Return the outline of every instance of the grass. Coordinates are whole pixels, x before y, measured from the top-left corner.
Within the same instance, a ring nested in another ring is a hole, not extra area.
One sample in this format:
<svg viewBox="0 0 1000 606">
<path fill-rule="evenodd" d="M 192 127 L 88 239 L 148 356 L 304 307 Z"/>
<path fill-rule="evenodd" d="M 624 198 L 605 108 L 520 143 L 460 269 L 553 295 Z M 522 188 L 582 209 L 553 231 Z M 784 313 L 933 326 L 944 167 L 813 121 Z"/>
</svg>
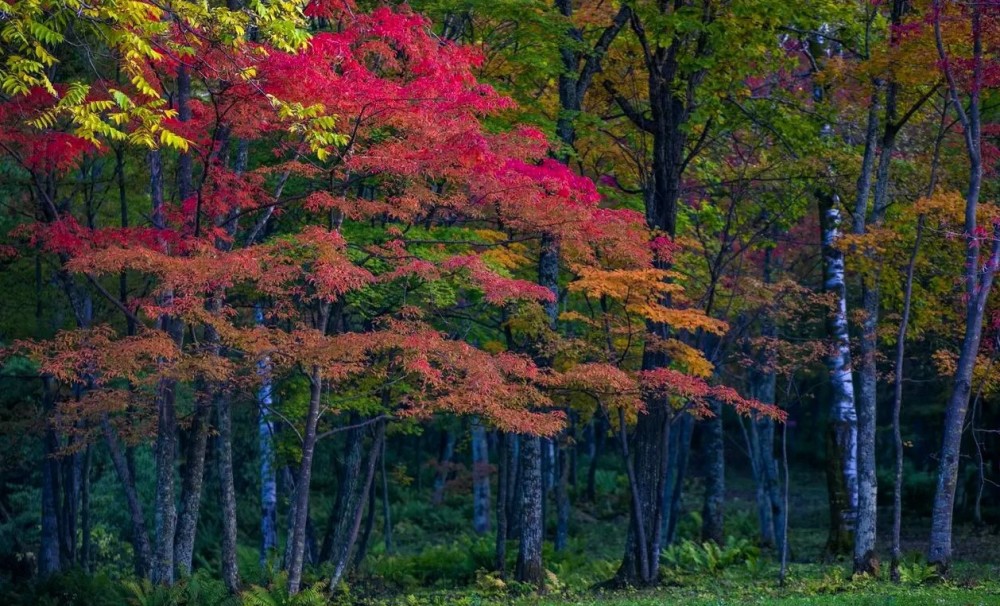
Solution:
<svg viewBox="0 0 1000 606">
<path fill-rule="evenodd" d="M 980 566 L 965 566 L 951 581 L 916 584 L 910 583 L 894 584 L 883 578 L 850 579 L 844 568 L 809 564 L 791 565 L 785 587 L 780 587 L 773 576 L 777 569 L 764 569 L 769 578 L 762 578 L 743 569 L 728 570 L 716 575 L 666 573 L 666 585 L 652 589 L 599 593 L 557 587 L 555 591 L 540 596 L 516 587 L 468 590 L 459 591 L 420 592 L 378 599 L 361 600 L 363 604 L 376 605 L 403 604 L 407 606 L 656 606 L 672 605 L 699 606 L 753 605 L 856 606 L 985 606 L 1000 605 L 1000 582 L 987 580 L 990 571 Z"/>
</svg>

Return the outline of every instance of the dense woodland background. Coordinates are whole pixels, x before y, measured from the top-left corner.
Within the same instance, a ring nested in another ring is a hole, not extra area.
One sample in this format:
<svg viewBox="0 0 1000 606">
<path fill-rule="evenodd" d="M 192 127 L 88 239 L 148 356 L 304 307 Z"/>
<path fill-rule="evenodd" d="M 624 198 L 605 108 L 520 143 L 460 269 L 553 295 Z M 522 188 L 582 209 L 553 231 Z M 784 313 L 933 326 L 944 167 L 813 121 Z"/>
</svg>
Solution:
<svg viewBox="0 0 1000 606">
<path fill-rule="evenodd" d="M 1000 317 L 992 282 L 1000 264 L 1000 212 L 996 203 L 1000 129 L 1000 3 L 995 0 L 677 0 L 673 1 L 467 0 L 362 1 L 0 0 L 0 593 L 11 604 L 462 602 L 602 594 L 609 604 L 720 598 L 762 603 L 845 592 L 876 596 L 902 582 L 904 599 L 996 603 L 996 531 L 1000 523 Z"/>
</svg>

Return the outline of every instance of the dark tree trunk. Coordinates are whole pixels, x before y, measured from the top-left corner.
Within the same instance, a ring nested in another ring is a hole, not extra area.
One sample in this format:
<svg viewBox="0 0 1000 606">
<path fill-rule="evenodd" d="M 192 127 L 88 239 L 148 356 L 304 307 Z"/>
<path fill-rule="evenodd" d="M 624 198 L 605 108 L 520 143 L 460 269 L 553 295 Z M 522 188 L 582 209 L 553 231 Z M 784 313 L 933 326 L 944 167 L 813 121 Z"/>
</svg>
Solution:
<svg viewBox="0 0 1000 606">
<path fill-rule="evenodd" d="M 58 438 L 53 428 L 47 423 L 43 439 L 41 503 L 41 542 L 38 561 L 40 575 L 46 576 L 57 573 L 61 568 L 59 516 L 59 483 L 60 467 L 58 458 L 59 444 Z M 54 380 L 46 375 L 43 379 L 43 399 L 46 418 L 52 415 L 55 405 Z"/>
<path fill-rule="evenodd" d="M 714 416 L 703 423 L 704 434 L 702 442 L 705 479 L 705 491 L 703 511 L 703 522 L 701 532 L 703 541 L 712 541 L 719 545 L 723 544 L 725 540 L 724 517 L 725 495 L 725 472 L 724 439 L 722 416 L 722 405 L 720 401 L 712 400 L 709 405 Z"/>
<path fill-rule="evenodd" d="M 521 518 L 523 505 L 521 480 L 522 470 L 521 445 L 522 441 L 520 434 L 507 434 L 508 477 L 507 484 L 508 490 L 506 511 L 507 515 L 507 540 L 517 539 L 520 534 Z"/>
<path fill-rule="evenodd" d="M 300 589 L 302 573 L 306 555 L 307 525 L 309 518 L 309 493 L 311 481 L 312 463 L 315 448 L 322 393 L 323 378 L 320 367 L 313 367 L 310 373 L 310 398 L 302 444 L 302 451 L 294 498 L 294 519 L 289 539 L 290 552 L 287 564 L 288 576 L 288 592 L 294 596 Z M 320 325 L 326 327 L 325 319 Z"/>
<path fill-rule="evenodd" d="M 671 463 L 668 467 L 668 473 L 664 488 L 664 498 L 669 498 L 668 506 L 664 507 L 662 517 L 666 517 L 664 524 L 665 530 L 664 545 L 671 544 L 676 540 L 676 532 L 682 511 L 683 486 L 686 479 L 690 452 L 695 422 L 691 415 L 686 413 L 680 415 L 676 423 L 671 425 Z"/>
<path fill-rule="evenodd" d="M 393 528 L 391 514 L 391 508 L 389 498 L 389 487 L 387 474 L 386 472 L 387 440 L 383 440 L 380 459 L 381 473 L 380 472 L 382 485 L 381 487 L 383 514 L 383 535 L 386 554 L 391 554 L 393 551 Z"/>
<path fill-rule="evenodd" d="M 102 430 L 109 449 L 114 467 L 124 489 L 130 518 L 133 549 L 134 553 L 134 566 L 136 577 L 145 578 L 152 574 L 152 552 L 147 531 L 142 505 L 137 490 L 133 468 L 118 442 L 107 416 L 102 419 Z"/>
<path fill-rule="evenodd" d="M 571 447 L 559 447 L 558 452 L 558 459 L 557 463 L 558 475 L 555 490 L 556 514 L 556 532 L 554 544 L 555 551 L 560 552 L 565 550 L 568 545 L 570 509 L 569 492 L 570 464 Z"/>
<path fill-rule="evenodd" d="M 228 591 L 232 594 L 238 593 L 240 584 L 237 560 L 237 521 L 236 512 L 237 506 L 234 479 L 234 466 L 232 448 L 232 415 L 230 407 L 231 403 L 227 395 L 219 394 L 216 398 L 216 411 L 218 422 L 217 453 L 220 490 L 220 505 L 222 512 L 222 532 L 221 543 L 222 577 Z"/>
<path fill-rule="evenodd" d="M 911 308 L 913 281 L 916 262 L 924 227 L 924 218 L 922 215 L 918 220 L 916 236 L 907 269 L 903 300 L 904 306 L 898 332 L 895 360 L 894 395 L 892 418 L 895 463 L 893 493 L 893 517 L 890 576 L 895 583 L 899 581 L 899 567 L 901 556 L 901 526 L 904 450 L 901 428 L 901 419 L 903 368 L 906 336 Z"/>
<path fill-rule="evenodd" d="M 334 558 L 336 553 L 342 552 L 343 544 L 347 541 L 355 509 L 362 507 L 366 495 L 362 491 L 362 468 L 364 452 L 364 440 L 366 428 L 357 414 L 351 414 L 348 421 L 352 427 L 347 432 L 345 457 L 340 473 L 337 496 L 334 506 L 331 510 L 319 558 L 322 561 L 328 561 Z"/>
<path fill-rule="evenodd" d="M 383 420 L 376 423 L 373 443 L 369 451 L 368 458 L 365 469 L 365 475 L 359 487 L 362 498 L 356 500 L 352 509 L 344 511 L 344 517 L 348 522 L 344 539 L 336 542 L 333 556 L 334 568 L 330 584 L 331 589 L 335 589 L 346 574 L 351 552 L 356 542 L 364 510 L 364 501 L 363 496 L 371 491 L 376 467 L 382 448 L 382 443 L 385 438 L 385 430 L 386 422 Z"/>
<path fill-rule="evenodd" d="M 542 544 L 543 540 L 542 511 L 541 440 L 536 436 L 523 435 L 521 439 L 520 453 L 521 465 L 520 479 L 522 498 L 522 504 L 520 526 L 520 540 L 515 575 L 517 581 L 542 587 L 545 573 L 542 561 Z"/>
<path fill-rule="evenodd" d="M 200 403 L 189 458 L 186 463 L 181 495 L 181 512 L 179 516 L 174 494 L 174 465 L 176 458 L 176 386 L 174 380 L 167 380 L 162 386 L 156 455 L 157 465 L 157 495 L 156 515 L 158 532 L 154 581 L 172 585 L 174 578 L 174 567 L 182 576 L 190 573 L 203 481 L 204 460 L 207 444 L 207 429 L 210 406 L 205 402 Z M 190 98 L 191 79 L 186 66 L 181 64 L 176 75 L 178 120 L 185 123 L 191 119 Z M 179 153 L 177 181 L 180 198 L 184 201 L 193 191 L 192 158 L 189 152 Z M 184 329 L 176 319 L 164 319 L 163 328 L 174 335 L 175 341 L 180 343 Z M 155 211 L 154 226 L 163 228 L 162 202 L 154 199 Z"/>
<path fill-rule="evenodd" d="M 447 482 L 451 474 L 452 462 L 454 455 L 455 437 L 454 432 L 445 430 L 442 435 L 437 468 L 434 483 L 434 487 L 432 497 L 432 503 L 437 505 L 442 503 L 444 499 L 444 494 Z"/>
<path fill-rule="evenodd" d="M 80 562 L 82 569 L 87 573 L 91 572 L 92 548 L 92 530 L 90 496 L 91 485 L 90 480 L 92 457 L 92 448 L 89 443 L 84 454 L 81 475 L 81 497 L 80 501 L 81 521 L 81 539 Z"/>
<path fill-rule="evenodd" d="M 75 440 L 74 436 L 70 436 L 67 447 L 74 449 L 72 454 L 60 457 L 58 461 L 62 476 L 61 480 L 63 501 L 59 513 L 60 554 L 63 567 L 72 567 L 76 562 L 76 535 L 80 488 L 81 453 L 75 450 Z"/>
<path fill-rule="evenodd" d="M 644 420 L 637 423 L 634 441 L 635 451 L 632 455 L 626 428 L 624 411 L 619 409 L 619 440 L 629 482 L 631 502 L 631 516 L 624 557 L 615 580 L 616 584 L 647 586 L 655 584 L 659 573 L 659 554 L 662 537 L 662 523 L 661 512 L 664 505 L 664 486 L 666 470 L 669 459 L 669 429 L 670 417 L 663 402 L 658 408 L 648 411 Z M 638 438 L 647 432 L 654 433 L 657 442 L 650 437 Z"/>
<path fill-rule="evenodd" d="M 644 58 L 648 81 L 649 116 L 638 110 L 606 80 L 605 87 L 623 112 L 638 129 L 650 135 L 653 157 L 650 183 L 645 184 L 644 193 L 647 224 L 673 237 L 676 233 L 677 204 L 681 191 L 681 177 L 688 162 L 699 149 L 687 150 L 688 135 L 685 127 L 695 102 L 695 93 L 704 74 L 699 69 L 683 75 L 679 57 L 689 49 L 693 58 L 708 53 L 707 40 L 700 36 L 677 32 L 666 38 L 649 39 L 641 17 L 631 14 L 630 24 L 641 45 L 647 49 Z M 635 486 L 625 553 L 616 577 L 617 584 L 648 586 L 657 582 L 659 568 L 659 552 L 663 537 L 663 509 L 670 436 L 669 426 L 671 416 L 663 401 L 647 401 L 647 414 L 639 415 L 634 436 L 634 456 Z M 661 368 L 670 362 L 664 354 L 647 349 L 643 356 L 643 369 Z M 649 330 L 663 339 L 670 336 L 666 326 L 650 325 Z M 643 537 L 643 526 L 651 531 Z M 664 3 L 660 10 L 669 10 Z"/>
<path fill-rule="evenodd" d="M 191 429 L 183 474 L 181 495 L 174 555 L 178 574 L 184 578 L 192 573 L 192 562 L 204 480 L 205 461 L 207 450 L 211 410 L 210 395 L 202 389 L 195 412 L 195 416 Z"/>
<path fill-rule="evenodd" d="M 502 577 L 506 572 L 506 543 L 508 536 L 508 508 L 509 476 L 508 471 L 511 464 L 508 445 L 510 438 L 508 434 L 501 432 L 498 453 L 499 466 L 498 471 L 498 492 L 496 502 L 496 534 L 495 567 Z"/>
<path fill-rule="evenodd" d="M 588 469 L 586 492 L 586 497 L 589 502 L 596 502 L 596 476 L 599 459 L 603 451 L 607 431 L 603 416 L 599 413 L 597 413 L 591 423 L 590 458 Z"/>
<path fill-rule="evenodd" d="M 376 514 L 376 496 L 375 483 L 373 482 L 371 488 L 368 493 L 367 509 L 367 513 L 365 517 L 364 527 L 360 541 L 358 543 L 353 564 L 354 568 L 360 567 L 366 557 L 371 534 L 373 530 Z"/>
</svg>

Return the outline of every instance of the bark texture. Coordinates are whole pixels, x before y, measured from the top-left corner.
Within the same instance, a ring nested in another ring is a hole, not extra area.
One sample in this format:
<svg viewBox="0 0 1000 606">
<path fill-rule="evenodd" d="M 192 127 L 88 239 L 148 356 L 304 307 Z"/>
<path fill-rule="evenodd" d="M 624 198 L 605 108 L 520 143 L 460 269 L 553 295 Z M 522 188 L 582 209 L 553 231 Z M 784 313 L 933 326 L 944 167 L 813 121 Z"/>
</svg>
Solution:
<svg viewBox="0 0 1000 606">
<path fill-rule="evenodd" d="M 840 237 L 841 214 L 837 197 L 820 194 L 824 289 L 834 297 L 834 306 L 827 319 L 827 332 L 832 345 L 832 353 L 826 358 L 830 380 L 830 401 L 827 436 L 827 476 L 830 504 L 831 526 L 826 549 L 829 554 L 837 556 L 850 553 L 853 546 L 853 534 L 858 501 L 857 434 L 857 415 L 854 402 L 854 391 L 849 343 L 844 256 L 834 245 Z"/>
<path fill-rule="evenodd" d="M 542 560 L 542 544 L 543 540 L 542 511 L 541 440 L 536 436 L 525 436 L 520 439 L 521 476 L 520 481 L 522 497 L 522 504 L 519 547 L 515 575 L 516 581 L 542 586 L 544 582 L 544 570 Z"/>
</svg>

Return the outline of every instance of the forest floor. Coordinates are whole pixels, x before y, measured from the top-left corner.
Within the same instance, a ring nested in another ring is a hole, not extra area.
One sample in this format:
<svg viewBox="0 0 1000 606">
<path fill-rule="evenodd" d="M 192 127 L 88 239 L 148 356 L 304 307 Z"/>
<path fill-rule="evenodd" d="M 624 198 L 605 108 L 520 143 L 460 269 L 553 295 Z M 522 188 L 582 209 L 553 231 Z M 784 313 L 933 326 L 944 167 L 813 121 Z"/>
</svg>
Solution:
<svg viewBox="0 0 1000 606">
<path fill-rule="evenodd" d="M 418 514 L 419 528 L 397 527 L 397 552 L 389 556 L 377 545 L 351 591 L 353 596 L 369 596 L 361 603 L 423 605 L 606 606 L 713 605 L 856 605 L 861 606 L 1000 605 L 1000 539 L 995 528 L 976 529 L 966 526 L 956 528 L 954 544 L 956 562 L 946 581 L 938 580 L 924 559 L 930 519 L 917 507 L 908 510 L 904 521 L 902 583 L 888 580 L 889 533 L 880 534 L 879 545 L 884 563 L 880 576 L 851 579 L 849 561 L 823 561 L 828 519 L 825 485 L 812 474 L 793 475 L 794 490 L 790 495 L 790 558 L 784 586 L 778 583 L 779 564 L 775 554 L 755 548 L 758 529 L 752 481 L 737 474 L 728 480 L 727 529 L 731 537 L 726 548 L 713 553 L 696 542 L 700 521 L 699 483 L 693 481 L 687 493 L 677 533 L 679 545 L 667 551 L 662 568 L 663 584 L 655 589 L 600 593 L 593 588 L 613 576 L 624 545 L 625 502 L 617 502 L 624 491 L 612 489 L 615 478 L 599 478 L 598 499 L 593 503 L 582 503 L 573 509 L 569 549 L 555 554 L 546 543 L 545 562 L 550 573 L 548 593 L 538 596 L 526 588 L 501 582 L 496 575 L 487 573 L 494 544 L 490 538 L 471 538 L 459 528 L 448 528 L 448 519 L 465 519 L 469 512 L 457 512 L 468 499 L 446 500 L 445 506 Z M 413 554 L 405 553 L 410 531 L 414 539 L 429 532 L 441 538 L 438 547 Z M 891 528 L 890 509 L 880 510 L 880 527 L 886 531 Z M 422 505 L 410 503 L 406 509 L 423 509 Z M 911 495 L 912 503 L 922 503 L 918 495 Z"/>
<path fill-rule="evenodd" d="M 248 592 L 238 600 L 228 599 L 218 578 L 211 518 L 204 536 L 206 555 L 194 579 L 169 590 L 154 588 L 141 589 L 113 572 L 121 567 L 99 568 L 95 574 L 72 573 L 40 583 L 0 589 L 0 606 L 48 604 L 98 606 L 166 604 L 177 606 L 212 606 L 242 604 L 326 604 L 340 606 L 648 606 L 798 605 L 847 606 L 1000 605 L 1000 539 L 997 528 L 956 527 L 955 564 L 947 581 L 937 579 L 924 559 L 929 520 L 920 508 L 928 500 L 915 493 L 906 497 L 910 507 L 904 520 L 902 583 L 888 581 L 888 534 L 879 535 L 879 546 L 884 565 L 879 577 L 850 578 L 849 562 L 822 560 L 828 518 L 825 486 L 815 473 L 793 473 L 789 512 L 790 557 L 785 585 L 778 583 L 779 562 L 772 551 L 757 549 L 758 524 L 752 482 L 735 468 L 728 479 L 726 527 L 730 537 L 724 550 L 704 546 L 697 539 L 700 527 L 700 486 L 696 476 L 687 487 L 674 545 L 665 551 L 661 568 L 663 582 L 655 589 L 599 593 L 595 588 L 614 576 L 624 545 L 628 503 L 622 472 L 601 468 L 597 478 L 597 498 L 592 502 L 574 499 L 568 549 L 558 553 L 545 543 L 544 560 L 549 575 L 545 594 L 492 574 L 495 554 L 494 535 L 475 536 L 471 531 L 470 486 L 460 477 L 449 487 L 443 504 L 435 505 L 418 485 L 397 492 L 392 498 L 393 548 L 387 551 L 379 514 L 375 521 L 362 567 L 333 595 L 326 594 L 327 566 L 309 567 L 305 572 L 306 585 L 316 587 L 315 601 L 293 600 L 282 595 L 281 578 L 262 571 L 258 565 L 255 527 L 241 528 L 240 567 Z M 508 571 L 513 569 L 517 542 L 508 542 Z M 889 509 L 880 512 L 880 528 L 890 528 Z M 326 520 L 327 510 L 318 507 L 313 519 Z M 254 511 L 246 511 L 242 519 L 253 520 Z M 127 563 L 127 551 L 117 556 Z"/>
</svg>

